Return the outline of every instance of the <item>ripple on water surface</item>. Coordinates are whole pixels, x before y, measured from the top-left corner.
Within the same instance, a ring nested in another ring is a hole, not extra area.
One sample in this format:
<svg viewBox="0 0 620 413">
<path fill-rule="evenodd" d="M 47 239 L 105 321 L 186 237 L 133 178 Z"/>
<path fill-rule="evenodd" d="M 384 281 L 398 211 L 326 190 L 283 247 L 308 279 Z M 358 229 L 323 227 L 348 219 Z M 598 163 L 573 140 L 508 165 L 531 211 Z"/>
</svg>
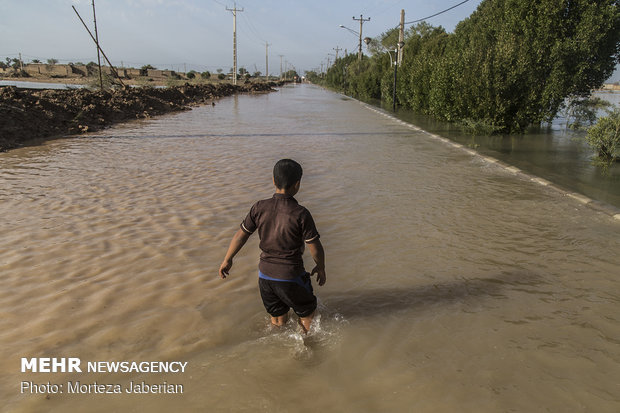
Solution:
<svg viewBox="0 0 620 413">
<path fill-rule="evenodd" d="M 41 378 L 16 372 L 20 356 L 77 356 L 85 360 L 187 360 L 192 372 L 178 379 L 186 386 L 185 394 L 174 398 L 140 398 L 141 408 L 149 411 L 202 410 L 206 404 L 220 410 L 295 411 L 576 411 L 616 411 L 620 408 L 618 342 L 620 336 L 618 287 L 620 238 L 617 222 L 574 201 L 383 116 L 355 102 L 311 86 L 301 86 L 266 95 L 233 97 L 220 100 L 217 105 L 115 127 L 101 132 L 0 154 L 0 275 L 0 345 L 2 349 L 0 388 L 10 411 L 126 410 L 137 405 L 131 396 L 98 399 L 63 395 L 48 400 L 16 394 L 16 382 Z M 257 292 L 258 240 L 254 236 L 237 256 L 230 276 L 224 282 L 215 276 L 230 239 L 254 201 L 271 196 L 271 168 L 282 157 L 296 158 L 305 167 L 301 192 L 295 197 L 313 213 L 327 252 L 328 282 L 315 290 L 321 302 L 321 315 L 309 337 L 301 335 L 293 319 L 281 330 L 271 329 Z M 138 377 L 112 377 L 90 373 L 80 376 L 81 381 L 130 380 Z M 156 381 L 172 378 L 152 375 L 141 378 Z M 58 374 L 52 378 L 60 382 L 71 376 Z"/>
</svg>

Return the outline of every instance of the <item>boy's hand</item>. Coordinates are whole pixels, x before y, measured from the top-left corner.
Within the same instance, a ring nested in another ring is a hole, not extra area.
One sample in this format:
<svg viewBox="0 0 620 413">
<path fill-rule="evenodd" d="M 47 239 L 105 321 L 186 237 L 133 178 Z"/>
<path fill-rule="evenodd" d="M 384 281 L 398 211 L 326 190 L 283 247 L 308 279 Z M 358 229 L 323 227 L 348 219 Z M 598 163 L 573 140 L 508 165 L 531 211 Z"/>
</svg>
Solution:
<svg viewBox="0 0 620 413">
<path fill-rule="evenodd" d="M 233 258 L 239 251 L 247 241 L 250 235 L 244 231 L 240 227 L 233 237 L 230 244 L 226 255 L 224 260 L 220 266 L 219 273 L 220 277 L 224 279 L 229 275 L 229 271 L 233 264 Z"/>
<path fill-rule="evenodd" d="M 319 286 L 323 286 L 325 284 L 326 280 L 326 276 L 325 269 L 323 268 L 319 268 L 319 266 L 315 266 L 311 273 L 311 275 L 316 274 L 314 273 L 318 274 L 316 279 L 319 285 Z"/>
<path fill-rule="evenodd" d="M 224 279 L 229 275 L 229 271 L 233 264 L 232 259 L 230 260 L 224 260 L 221 265 L 219 270 L 219 274 L 222 279 Z"/>
</svg>

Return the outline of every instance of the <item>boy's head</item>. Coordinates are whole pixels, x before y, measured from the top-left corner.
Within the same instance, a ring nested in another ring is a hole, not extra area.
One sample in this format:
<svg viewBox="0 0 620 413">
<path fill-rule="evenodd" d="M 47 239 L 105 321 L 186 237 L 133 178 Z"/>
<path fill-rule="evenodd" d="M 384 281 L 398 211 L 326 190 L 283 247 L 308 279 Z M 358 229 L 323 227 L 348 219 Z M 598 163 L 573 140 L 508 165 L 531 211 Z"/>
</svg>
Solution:
<svg viewBox="0 0 620 413">
<path fill-rule="evenodd" d="M 275 165 L 273 171 L 273 178 L 275 186 L 279 189 L 289 190 L 301 179 L 303 172 L 301 165 L 295 161 L 290 159 L 280 159 Z"/>
</svg>

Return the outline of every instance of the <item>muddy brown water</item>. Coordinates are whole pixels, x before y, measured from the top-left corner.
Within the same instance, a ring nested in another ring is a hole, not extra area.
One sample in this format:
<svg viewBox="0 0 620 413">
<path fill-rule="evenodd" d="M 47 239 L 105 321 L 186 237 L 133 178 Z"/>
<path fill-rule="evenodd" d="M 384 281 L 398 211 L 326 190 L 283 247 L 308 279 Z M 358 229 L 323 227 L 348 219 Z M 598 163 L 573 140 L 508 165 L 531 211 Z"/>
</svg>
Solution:
<svg viewBox="0 0 620 413">
<path fill-rule="evenodd" d="M 272 94 L 223 98 L 214 106 L 119 126 L 79 138 L 61 139 L 0 154 L 0 372 L 2 411 L 99 412 L 121 411 L 436 412 L 616 412 L 620 410 L 620 223 L 569 198 L 381 115 L 359 103 L 309 85 L 284 87 Z M 285 156 L 299 160 L 305 172 L 298 200 L 312 211 L 327 253 L 327 284 L 316 288 L 321 316 L 305 340 L 293 322 L 281 330 L 271 330 L 257 291 L 258 239 L 252 238 L 236 259 L 229 279 L 221 281 L 216 273 L 229 241 L 254 200 L 272 196 L 270 172 L 274 162 Z M 186 373 L 21 373 L 21 357 L 80 357 L 83 367 L 87 361 L 187 361 Z M 135 382 L 183 384 L 183 394 L 67 394 L 66 382 L 127 384 Z M 64 393 L 51 395 L 20 393 L 20 382 L 64 384 Z"/>
</svg>

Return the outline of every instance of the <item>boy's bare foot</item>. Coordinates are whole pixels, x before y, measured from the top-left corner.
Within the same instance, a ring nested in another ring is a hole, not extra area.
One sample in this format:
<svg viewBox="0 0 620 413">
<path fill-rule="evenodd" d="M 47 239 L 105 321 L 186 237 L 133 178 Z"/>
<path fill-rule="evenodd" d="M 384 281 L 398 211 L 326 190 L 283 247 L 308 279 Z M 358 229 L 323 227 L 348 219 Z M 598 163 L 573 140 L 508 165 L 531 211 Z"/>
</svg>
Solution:
<svg viewBox="0 0 620 413">
<path fill-rule="evenodd" d="M 304 332 L 304 334 L 307 334 L 310 329 L 311 324 L 315 314 L 315 310 L 313 313 L 306 317 L 299 317 L 298 322 L 302 328 Z"/>
<path fill-rule="evenodd" d="M 286 314 L 279 316 L 275 317 L 271 316 L 271 321 L 272 325 L 279 327 L 281 327 L 285 325 L 288 319 L 288 314 Z"/>
</svg>

